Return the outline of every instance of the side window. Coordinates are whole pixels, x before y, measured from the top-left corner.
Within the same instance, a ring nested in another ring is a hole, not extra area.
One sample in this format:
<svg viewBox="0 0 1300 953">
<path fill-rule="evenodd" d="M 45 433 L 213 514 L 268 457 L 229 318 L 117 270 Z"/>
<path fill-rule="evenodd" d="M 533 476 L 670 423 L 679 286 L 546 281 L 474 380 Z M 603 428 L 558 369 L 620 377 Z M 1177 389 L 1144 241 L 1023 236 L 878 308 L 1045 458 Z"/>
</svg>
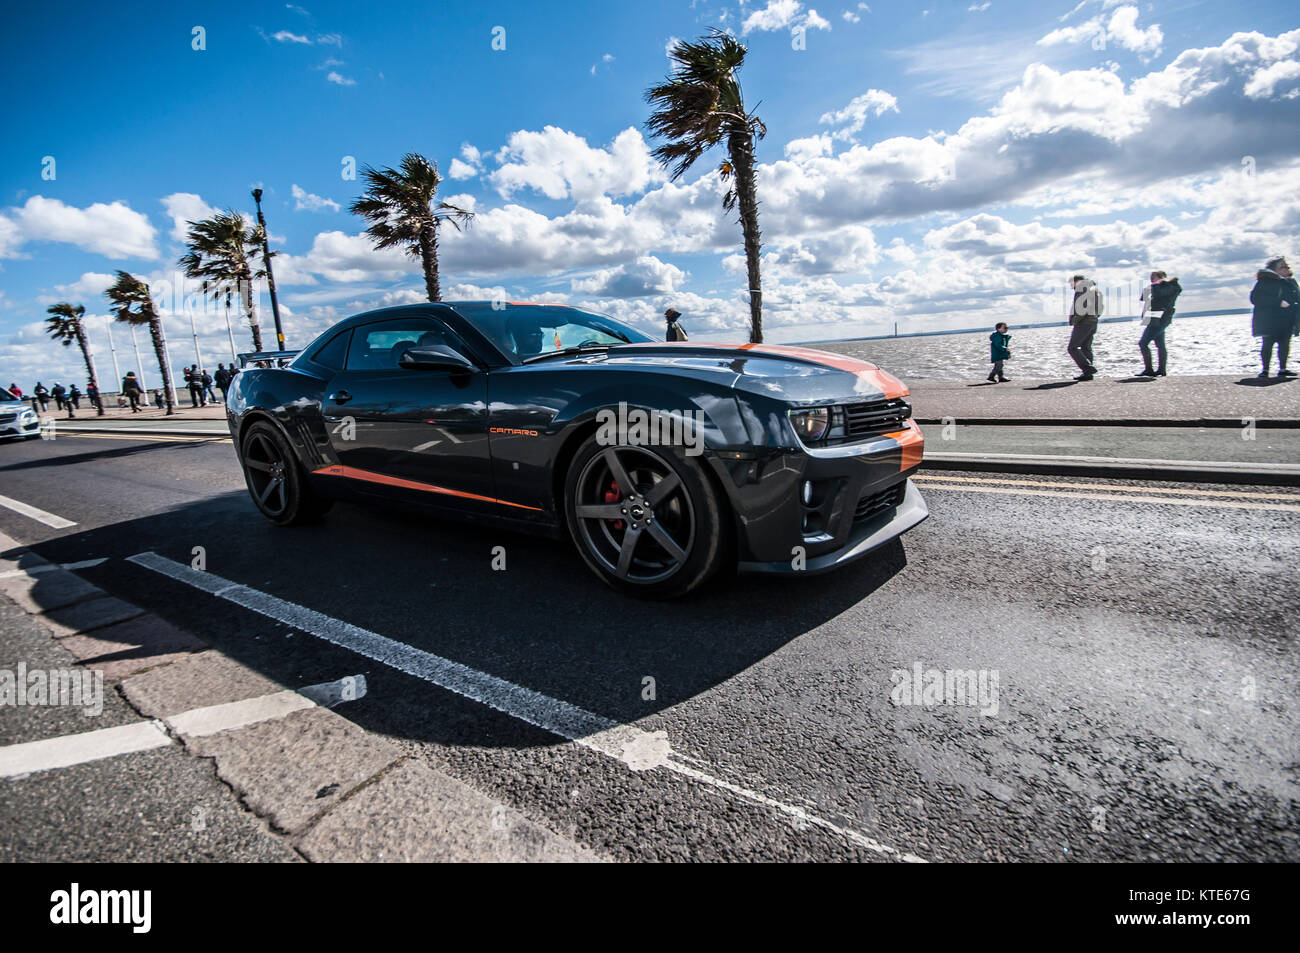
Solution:
<svg viewBox="0 0 1300 953">
<path fill-rule="evenodd" d="M 335 370 L 343 370 L 348 350 L 348 344 L 353 332 L 349 329 L 335 335 L 313 353 L 310 358 L 315 362 Z"/>
<path fill-rule="evenodd" d="M 458 338 L 442 325 L 428 318 L 414 317 L 376 323 L 355 329 L 353 342 L 348 351 L 346 367 L 350 371 L 397 370 L 402 353 L 411 348 L 438 345 L 449 346 L 461 353 L 467 353 Z"/>
</svg>

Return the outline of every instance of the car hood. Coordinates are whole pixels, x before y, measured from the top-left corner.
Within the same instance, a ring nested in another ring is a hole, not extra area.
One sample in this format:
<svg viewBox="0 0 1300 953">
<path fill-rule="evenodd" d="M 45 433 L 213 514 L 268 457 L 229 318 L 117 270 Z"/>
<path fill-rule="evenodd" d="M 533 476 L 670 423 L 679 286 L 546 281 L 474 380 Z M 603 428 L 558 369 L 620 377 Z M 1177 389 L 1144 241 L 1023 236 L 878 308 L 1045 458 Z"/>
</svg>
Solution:
<svg viewBox="0 0 1300 953">
<path fill-rule="evenodd" d="M 27 402 L 20 400 L 2 400 L 0 403 L 0 412 L 9 413 L 20 411 L 28 408 Z"/>
<path fill-rule="evenodd" d="M 659 370 L 674 375 L 725 383 L 736 389 L 798 403 L 857 402 L 908 396 L 908 387 L 892 375 L 873 364 L 841 354 L 803 347 L 762 344 L 713 344 L 693 343 L 633 344 L 615 347 L 599 355 L 585 355 L 576 360 L 611 367 L 625 366 Z"/>
</svg>

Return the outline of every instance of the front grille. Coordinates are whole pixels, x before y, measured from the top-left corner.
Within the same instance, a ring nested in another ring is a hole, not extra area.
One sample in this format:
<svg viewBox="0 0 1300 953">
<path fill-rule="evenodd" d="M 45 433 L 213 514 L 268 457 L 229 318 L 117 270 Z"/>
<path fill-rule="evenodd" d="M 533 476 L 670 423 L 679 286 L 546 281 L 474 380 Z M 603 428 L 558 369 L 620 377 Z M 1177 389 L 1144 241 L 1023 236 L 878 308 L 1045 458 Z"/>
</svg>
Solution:
<svg viewBox="0 0 1300 953">
<path fill-rule="evenodd" d="M 872 518 L 895 508 L 901 505 L 906 491 L 906 482 L 901 482 L 883 491 L 865 495 L 859 500 L 854 513 L 854 522 L 861 522 Z"/>
<path fill-rule="evenodd" d="M 0 423 L 9 423 L 17 419 L 17 413 L 0 413 Z"/>
<path fill-rule="evenodd" d="M 858 437 L 895 432 L 903 429 L 906 421 L 911 415 L 911 407 L 903 398 L 893 398 L 864 403 L 848 405 L 844 407 L 847 437 Z"/>
</svg>

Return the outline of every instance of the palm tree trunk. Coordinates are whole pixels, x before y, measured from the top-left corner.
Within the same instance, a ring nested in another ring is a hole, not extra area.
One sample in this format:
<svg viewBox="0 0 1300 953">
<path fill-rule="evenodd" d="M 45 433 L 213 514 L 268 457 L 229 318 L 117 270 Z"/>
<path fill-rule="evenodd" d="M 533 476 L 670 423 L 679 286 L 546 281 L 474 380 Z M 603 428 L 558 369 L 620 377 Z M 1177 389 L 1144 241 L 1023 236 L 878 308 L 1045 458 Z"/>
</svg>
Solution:
<svg viewBox="0 0 1300 953">
<path fill-rule="evenodd" d="M 150 309 L 149 316 L 149 323 L 150 331 L 163 382 L 163 391 L 167 409 L 167 415 L 174 415 L 174 407 L 172 395 L 171 374 L 164 341 L 161 320 L 157 314 Z"/>
<path fill-rule="evenodd" d="M 732 133 L 728 140 L 728 147 L 736 181 L 736 194 L 743 235 L 749 287 L 751 319 L 750 343 L 762 343 L 762 300 L 760 266 L 761 235 L 758 220 L 758 203 L 756 193 L 755 162 L 752 133 L 746 131 Z"/>
<path fill-rule="evenodd" d="M 419 244 L 428 300 L 432 302 L 440 302 L 441 298 L 438 268 L 437 233 L 437 227 L 435 223 L 424 226 L 421 230 Z"/>
<path fill-rule="evenodd" d="M 94 402 L 98 416 L 103 416 L 105 413 L 97 379 L 97 375 L 90 355 L 89 344 L 84 328 L 78 320 L 76 328 L 77 341 L 80 348 L 87 371 L 89 383 L 95 388 L 95 398 Z"/>
<path fill-rule="evenodd" d="M 257 316 L 253 293 L 253 282 L 250 274 L 246 272 L 237 280 L 243 285 L 244 293 L 243 297 L 245 309 L 252 335 L 254 351 L 259 353 L 263 350 L 261 334 Z"/>
</svg>

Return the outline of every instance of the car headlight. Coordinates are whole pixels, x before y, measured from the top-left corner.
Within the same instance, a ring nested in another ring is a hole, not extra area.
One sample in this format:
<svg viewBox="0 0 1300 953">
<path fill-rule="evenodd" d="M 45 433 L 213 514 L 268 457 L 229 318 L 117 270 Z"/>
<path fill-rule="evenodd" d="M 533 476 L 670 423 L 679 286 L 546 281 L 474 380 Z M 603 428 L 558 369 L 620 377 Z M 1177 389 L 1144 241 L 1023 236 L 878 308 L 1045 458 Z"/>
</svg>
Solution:
<svg viewBox="0 0 1300 953">
<path fill-rule="evenodd" d="M 20 415 L 20 419 L 24 421 L 37 419 L 35 412 L 29 409 L 23 410 Z"/>
<path fill-rule="evenodd" d="M 826 433 L 830 425 L 830 408 L 823 407 L 804 410 L 789 410 L 788 416 L 797 435 L 805 442 L 815 442 L 820 440 Z"/>
</svg>

